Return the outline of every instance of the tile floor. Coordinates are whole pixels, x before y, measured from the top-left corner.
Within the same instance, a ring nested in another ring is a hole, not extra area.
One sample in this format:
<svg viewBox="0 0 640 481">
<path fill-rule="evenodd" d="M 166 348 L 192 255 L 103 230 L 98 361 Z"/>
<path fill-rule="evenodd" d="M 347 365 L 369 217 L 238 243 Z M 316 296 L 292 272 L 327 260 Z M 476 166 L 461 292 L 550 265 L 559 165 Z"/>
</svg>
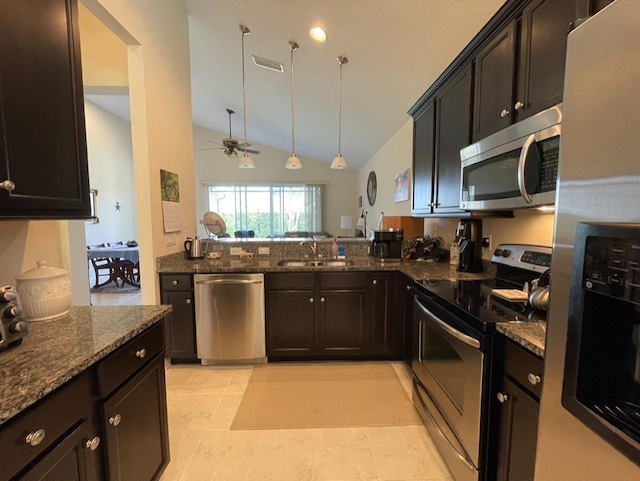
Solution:
<svg viewBox="0 0 640 481">
<path fill-rule="evenodd" d="M 171 461 L 160 481 L 379 481 L 452 481 L 424 427 L 420 425 L 358 428 L 255 430 L 229 430 L 252 372 L 252 367 L 231 368 L 179 365 L 169 365 L 166 369 Z M 406 392 L 410 396 L 410 376 L 404 363 L 392 363 Z"/>
</svg>

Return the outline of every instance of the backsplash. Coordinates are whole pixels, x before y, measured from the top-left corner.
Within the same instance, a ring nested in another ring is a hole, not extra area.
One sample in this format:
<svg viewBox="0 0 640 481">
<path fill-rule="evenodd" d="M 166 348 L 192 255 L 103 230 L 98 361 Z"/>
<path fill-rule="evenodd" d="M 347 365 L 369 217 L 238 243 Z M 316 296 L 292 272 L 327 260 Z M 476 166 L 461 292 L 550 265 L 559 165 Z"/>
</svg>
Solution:
<svg viewBox="0 0 640 481">
<path fill-rule="evenodd" d="M 307 245 L 302 245 L 302 242 L 309 243 L 315 242 L 310 239 L 242 239 L 227 238 L 216 240 L 204 240 L 206 252 L 219 252 L 224 256 L 229 256 L 231 247 L 241 247 L 243 251 L 253 253 L 255 257 L 259 256 L 259 248 L 269 247 L 269 256 L 284 258 L 298 258 L 312 255 L 312 249 Z M 336 238 L 335 240 L 338 246 L 344 246 L 346 250 L 346 257 L 355 256 L 368 256 L 370 243 L 368 239 L 360 238 Z M 317 251 L 324 257 L 330 257 L 332 246 L 334 239 L 324 239 L 316 241 Z"/>
</svg>

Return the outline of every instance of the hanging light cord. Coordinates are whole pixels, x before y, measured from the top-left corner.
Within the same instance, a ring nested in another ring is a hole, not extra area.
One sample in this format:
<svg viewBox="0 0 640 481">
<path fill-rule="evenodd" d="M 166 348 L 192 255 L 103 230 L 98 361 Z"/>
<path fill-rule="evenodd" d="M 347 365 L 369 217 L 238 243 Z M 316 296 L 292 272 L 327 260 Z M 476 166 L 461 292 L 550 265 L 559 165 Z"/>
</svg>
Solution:
<svg viewBox="0 0 640 481">
<path fill-rule="evenodd" d="M 250 30 L 246 26 L 240 25 L 240 29 L 242 33 L 242 78 L 243 100 L 243 114 L 244 136 L 244 155 L 247 156 L 247 142 L 246 133 L 247 129 L 246 116 L 246 102 L 245 79 L 245 53 L 244 44 L 245 36 L 250 34 Z"/>
<path fill-rule="evenodd" d="M 292 123 L 292 155 L 295 156 L 295 138 L 294 105 L 294 51 L 300 47 L 296 42 L 290 41 L 291 57 L 291 68 L 290 72 L 291 82 L 291 101 Z"/>
<path fill-rule="evenodd" d="M 342 83 L 343 85 L 342 76 L 342 72 L 343 64 L 347 63 L 348 59 L 343 56 L 339 56 L 337 59 L 340 65 L 339 91 L 339 121 L 338 144 L 338 155 L 341 156 L 341 141 L 342 109 Z"/>
</svg>

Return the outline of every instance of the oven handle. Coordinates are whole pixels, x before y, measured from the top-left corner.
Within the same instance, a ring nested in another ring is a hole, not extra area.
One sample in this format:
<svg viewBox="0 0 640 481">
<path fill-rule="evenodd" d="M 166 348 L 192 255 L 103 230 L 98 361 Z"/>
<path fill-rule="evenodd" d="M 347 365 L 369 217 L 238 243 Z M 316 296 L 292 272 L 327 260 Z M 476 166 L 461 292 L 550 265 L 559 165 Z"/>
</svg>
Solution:
<svg viewBox="0 0 640 481">
<path fill-rule="evenodd" d="M 526 189 L 525 176 L 525 171 L 527 159 L 530 147 L 535 143 L 535 135 L 531 134 L 526 140 L 522 148 L 520 155 L 518 166 L 518 185 L 520 193 L 525 202 L 529 205 L 533 200 L 533 199 Z"/>
<path fill-rule="evenodd" d="M 457 330 L 438 317 L 433 313 L 426 308 L 421 302 L 417 295 L 413 297 L 415 301 L 425 314 L 429 315 L 436 324 L 443 330 L 455 338 L 464 343 L 468 345 L 477 349 L 480 349 L 480 342 L 476 339 L 465 334 Z"/>
<path fill-rule="evenodd" d="M 451 448 L 458 458 L 471 470 L 476 471 L 476 468 L 466 454 L 460 453 L 458 449 L 450 439 L 448 438 L 431 413 L 422 398 L 422 393 L 414 397 L 417 397 L 424 411 L 427 415 L 431 423 L 435 427 L 439 434 Z M 424 390 L 424 394 L 430 398 L 432 403 L 435 404 L 428 393 Z"/>
<path fill-rule="evenodd" d="M 418 360 L 421 364 L 423 361 L 422 357 L 423 345 L 422 347 L 423 339 L 423 321 L 419 319 L 418 330 Z"/>
</svg>

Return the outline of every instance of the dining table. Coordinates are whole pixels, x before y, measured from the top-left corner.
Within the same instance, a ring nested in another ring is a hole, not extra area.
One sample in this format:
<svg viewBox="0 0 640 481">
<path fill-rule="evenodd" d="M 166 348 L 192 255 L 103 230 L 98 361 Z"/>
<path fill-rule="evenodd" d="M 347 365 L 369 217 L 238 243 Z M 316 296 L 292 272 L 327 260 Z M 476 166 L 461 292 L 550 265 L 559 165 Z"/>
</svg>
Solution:
<svg viewBox="0 0 640 481">
<path fill-rule="evenodd" d="M 114 282 L 118 285 L 118 279 L 122 280 L 124 284 L 139 288 L 140 284 L 135 282 L 133 279 L 126 276 L 122 268 L 122 261 L 128 261 L 134 264 L 139 264 L 139 250 L 138 246 L 131 247 L 123 245 L 121 246 L 97 247 L 87 248 L 87 255 L 88 259 L 98 259 L 109 258 L 114 264 L 114 268 L 110 277 L 103 285 Z"/>
</svg>

